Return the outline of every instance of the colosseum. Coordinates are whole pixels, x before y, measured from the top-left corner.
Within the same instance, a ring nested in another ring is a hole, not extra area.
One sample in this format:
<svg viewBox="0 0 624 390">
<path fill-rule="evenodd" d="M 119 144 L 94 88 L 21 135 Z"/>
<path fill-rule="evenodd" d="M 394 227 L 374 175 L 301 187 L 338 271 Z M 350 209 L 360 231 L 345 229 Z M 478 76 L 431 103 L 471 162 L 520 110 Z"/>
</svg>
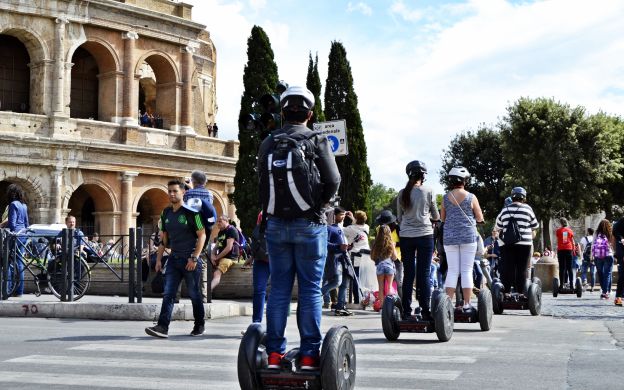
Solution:
<svg viewBox="0 0 624 390">
<path fill-rule="evenodd" d="M 213 129 L 216 111 L 216 51 L 206 27 L 191 20 L 192 5 L 166 0 L 2 0 L 0 8 L 0 211 L 6 207 L 6 190 L 9 184 L 18 183 L 25 189 L 31 223 L 57 223 L 69 214 L 76 215 L 78 225 L 89 235 L 96 230 L 102 235 L 122 234 L 132 227 L 143 227 L 147 232 L 152 230 L 162 209 L 168 202 L 166 182 L 173 177 L 187 177 L 194 168 L 205 171 L 209 178 L 208 188 L 213 192 L 215 207 L 219 213 L 234 215 L 235 211 L 227 196 L 234 190 L 233 181 L 239 142 L 216 139 Z"/>
</svg>

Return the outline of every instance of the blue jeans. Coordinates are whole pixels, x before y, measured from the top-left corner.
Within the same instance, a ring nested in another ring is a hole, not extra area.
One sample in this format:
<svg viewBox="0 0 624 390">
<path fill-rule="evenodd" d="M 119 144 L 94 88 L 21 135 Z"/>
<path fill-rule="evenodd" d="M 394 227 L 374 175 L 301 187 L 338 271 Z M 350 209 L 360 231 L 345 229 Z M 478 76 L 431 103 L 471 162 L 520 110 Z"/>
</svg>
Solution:
<svg viewBox="0 0 624 390">
<path fill-rule="evenodd" d="M 588 271 L 589 271 L 591 278 L 591 282 L 590 284 L 592 289 L 595 285 L 596 279 L 596 268 L 595 264 L 589 261 L 584 260 L 582 263 L 581 274 L 581 278 L 583 283 L 587 283 L 588 281 Z"/>
<path fill-rule="evenodd" d="M 480 289 L 482 285 L 484 275 L 480 265 L 481 261 L 476 259 L 475 258 L 473 269 L 473 273 L 475 281 L 475 286 Z"/>
<path fill-rule="evenodd" d="M 402 261 L 404 266 L 404 276 L 402 288 L 402 300 L 403 310 L 406 316 L 411 315 L 412 293 L 415 277 L 417 286 L 416 296 L 423 312 L 429 312 L 430 308 L 431 287 L 430 270 L 434 245 L 433 235 L 418 237 L 400 237 L 400 244 L 402 257 Z"/>
<path fill-rule="evenodd" d="M 15 243 L 15 250 L 16 256 L 15 261 L 17 268 L 17 273 L 15 276 L 16 280 L 13 281 L 13 283 L 17 283 L 17 286 L 15 290 L 15 295 L 23 295 L 24 291 L 24 258 L 25 248 L 27 241 L 27 237 L 17 237 Z"/>
<path fill-rule="evenodd" d="M 609 293 L 611 289 L 612 273 L 613 262 L 614 262 L 613 256 L 608 256 L 603 258 L 597 258 L 595 259 L 598 276 L 599 276 L 601 289 L 603 294 Z"/>
<path fill-rule="evenodd" d="M 270 275 L 270 267 L 268 262 L 257 260 L 255 260 L 253 264 L 253 311 L 252 320 L 254 323 L 258 322 L 258 323 L 262 322 L 265 302 L 267 285 Z"/>
<path fill-rule="evenodd" d="M 158 324 L 168 330 L 174 305 L 174 300 L 181 281 L 184 279 L 192 303 L 194 320 L 195 325 L 204 325 L 205 321 L 205 311 L 200 286 L 202 264 L 199 260 L 194 271 L 188 271 L 185 269 L 188 259 L 170 255 L 166 263 L 166 268 L 164 274 L 164 295 L 160 315 L 158 320 Z"/>
<path fill-rule="evenodd" d="M 330 291 L 343 285 L 343 278 L 342 265 L 340 268 L 335 275 L 326 277 L 322 284 L 321 293 L 323 297 L 323 301 L 326 305 L 330 303 Z"/>
<path fill-rule="evenodd" d="M 284 335 L 290 304 L 295 274 L 298 281 L 298 308 L 297 319 L 300 336 L 300 352 L 302 356 L 318 357 L 321 345 L 321 333 L 320 326 L 322 311 L 321 285 L 327 250 L 327 227 L 304 219 L 285 220 L 271 216 L 267 222 L 266 237 L 271 273 L 271 292 L 267 305 L 267 320 L 266 349 L 268 353 L 275 352 L 282 354 L 286 351 L 286 339 Z"/>
<path fill-rule="evenodd" d="M 336 309 L 345 309 L 346 303 L 346 295 L 347 289 L 351 282 L 351 279 L 344 270 L 332 278 L 327 280 L 327 282 L 322 286 L 321 293 L 323 296 L 323 302 L 328 305 L 330 301 L 330 296 L 329 291 L 337 287 L 338 287 Z M 340 267 L 342 269 L 344 268 Z"/>
</svg>

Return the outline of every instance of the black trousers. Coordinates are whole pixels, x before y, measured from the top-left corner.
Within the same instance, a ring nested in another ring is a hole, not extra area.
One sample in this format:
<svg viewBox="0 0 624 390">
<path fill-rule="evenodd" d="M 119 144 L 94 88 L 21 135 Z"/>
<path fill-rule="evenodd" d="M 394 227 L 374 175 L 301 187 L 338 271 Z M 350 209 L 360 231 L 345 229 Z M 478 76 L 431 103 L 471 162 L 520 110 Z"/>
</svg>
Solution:
<svg viewBox="0 0 624 390">
<path fill-rule="evenodd" d="M 501 276 L 501 280 L 505 288 L 505 292 L 507 293 L 511 292 L 512 285 L 517 293 L 524 293 L 525 284 L 527 277 L 527 271 L 531 255 L 531 246 L 514 244 L 515 245 L 505 245 L 501 247 L 501 253 L 502 261 L 499 262 L 499 267 Z"/>
<path fill-rule="evenodd" d="M 558 250 L 557 255 L 559 266 L 559 277 L 561 287 L 564 283 L 569 282 L 570 284 L 570 288 L 574 288 L 574 277 L 572 269 L 572 261 L 573 257 L 572 254 L 572 250 Z"/>
</svg>

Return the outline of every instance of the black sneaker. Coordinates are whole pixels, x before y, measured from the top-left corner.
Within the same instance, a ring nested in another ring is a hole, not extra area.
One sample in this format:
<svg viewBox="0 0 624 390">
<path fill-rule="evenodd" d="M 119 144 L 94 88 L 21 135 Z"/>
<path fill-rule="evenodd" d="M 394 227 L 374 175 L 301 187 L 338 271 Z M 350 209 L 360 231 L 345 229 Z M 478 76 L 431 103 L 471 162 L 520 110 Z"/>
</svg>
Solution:
<svg viewBox="0 0 624 390">
<path fill-rule="evenodd" d="M 168 330 L 163 327 L 159 325 L 155 325 L 157 326 L 149 327 L 145 328 L 145 332 L 149 335 L 154 337 L 163 338 L 168 338 Z"/>
<path fill-rule="evenodd" d="M 433 321 L 433 318 L 430 312 L 431 311 L 425 310 L 424 309 L 421 313 L 421 317 L 422 321 Z"/>
<path fill-rule="evenodd" d="M 353 313 L 345 309 L 336 309 L 335 311 L 335 315 L 338 316 L 349 316 L 353 315 Z"/>
<path fill-rule="evenodd" d="M 199 336 L 203 334 L 204 334 L 205 329 L 204 325 L 194 325 L 194 327 L 190 334 L 192 336 Z"/>
</svg>

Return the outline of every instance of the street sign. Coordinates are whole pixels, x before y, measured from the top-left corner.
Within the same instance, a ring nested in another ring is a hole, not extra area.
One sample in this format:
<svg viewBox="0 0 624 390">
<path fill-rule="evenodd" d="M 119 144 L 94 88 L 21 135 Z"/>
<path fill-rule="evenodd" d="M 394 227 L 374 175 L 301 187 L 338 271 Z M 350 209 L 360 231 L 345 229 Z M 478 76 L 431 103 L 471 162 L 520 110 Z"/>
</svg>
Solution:
<svg viewBox="0 0 624 390">
<path fill-rule="evenodd" d="M 346 131 L 346 120 L 336 120 L 332 121 L 313 123 L 313 129 L 326 136 L 330 144 L 332 151 L 335 156 L 341 156 L 348 155 L 348 147 Z"/>
</svg>

